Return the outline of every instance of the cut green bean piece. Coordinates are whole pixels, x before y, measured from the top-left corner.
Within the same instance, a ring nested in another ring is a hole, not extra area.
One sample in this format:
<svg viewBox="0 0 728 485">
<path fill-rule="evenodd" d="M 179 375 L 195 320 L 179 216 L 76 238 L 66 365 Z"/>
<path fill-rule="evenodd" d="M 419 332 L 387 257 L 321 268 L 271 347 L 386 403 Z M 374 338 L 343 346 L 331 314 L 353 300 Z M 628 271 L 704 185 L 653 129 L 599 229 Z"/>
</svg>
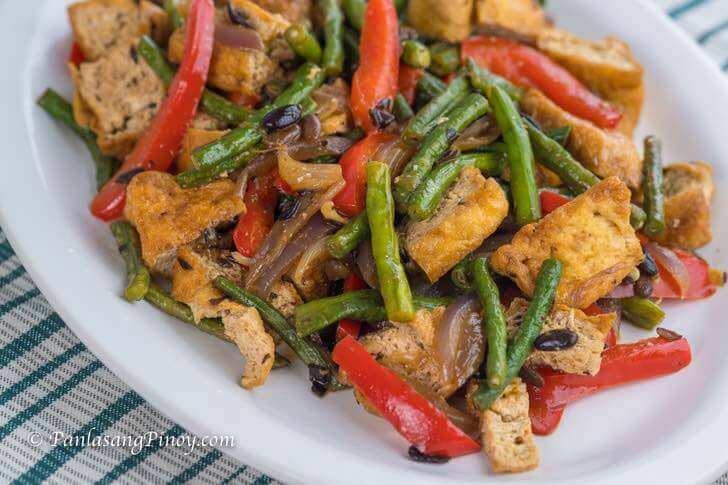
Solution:
<svg viewBox="0 0 728 485">
<path fill-rule="evenodd" d="M 520 101 L 524 90 L 514 85 L 504 78 L 494 74 L 488 70 L 479 66 L 473 59 L 469 58 L 466 63 L 467 69 L 471 83 L 476 90 L 487 96 L 489 89 L 493 86 L 498 86 L 508 94 L 514 102 Z"/>
<path fill-rule="evenodd" d="M 661 143 L 655 136 L 647 136 L 644 141 L 643 187 L 644 199 L 643 207 L 646 213 L 646 218 L 644 226 L 644 233 L 651 238 L 655 238 L 663 234 L 665 230 L 664 196 L 663 187 L 663 169 L 661 147 Z"/>
<path fill-rule="evenodd" d="M 421 183 L 431 170 L 436 161 L 440 159 L 460 133 L 476 120 L 487 113 L 489 108 L 487 100 L 481 94 L 471 93 L 458 103 L 449 115 L 446 121 L 437 126 L 422 142 L 419 148 L 395 182 L 395 198 L 399 207 L 406 208 L 410 195 Z"/>
<path fill-rule="evenodd" d="M 562 274 L 562 265 L 557 259 L 547 259 L 542 265 L 537 277 L 533 298 L 515 335 L 507 350 L 507 373 L 499 386 L 491 386 L 486 383 L 482 383 L 476 392 L 473 399 L 477 407 L 481 410 L 487 410 L 503 392 L 510 382 L 517 376 L 531 351 L 536 338 L 540 335 L 544 319 L 553 306 L 556 290 Z"/>
<path fill-rule="evenodd" d="M 145 300 L 165 313 L 193 326 L 204 332 L 214 336 L 225 341 L 230 341 L 225 335 L 224 326 L 220 318 L 204 318 L 197 322 L 195 320 L 191 309 L 185 304 L 173 299 L 160 288 L 153 284 L 151 284 L 145 296 Z"/>
<path fill-rule="evenodd" d="M 487 349 L 488 347 L 486 366 L 487 382 L 489 386 L 496 388 L 505 382 L 507 371 L 507 325 L 505 314 L 501 303 L 499 289 L 491 277 L 488 267 L 487 258 L 481 257 L 474 261 L 472 266 L 473 284 L 484 312 L 483 329 L 487 339 Z"/>
<path fill-rule="evenodd" d="M 417 86 L 417 91 L 420 98 L 427 102 L 438 96 L 444 92 L 448 86 L 448 85 L 435 76 L 425 71 L 418 81 Z"/>
<path fill-rule="evenodd" d="M 565 146 L 568 140 L 572 130 L 572 127 L 568 125 L 555 129 L 545 133 L 548 137 L 557 142 L 561 145 Z"/>
<path fill-rule="evenodd" d="M 414 306 L 408 279 L 400 259 L 399 242 L 394 226 L 394 201 L 392 196 L 390 171 L 387 164 L 370 160 L 366 167 L 367 183 L 366 201 L 367 213 L 371 233 L 372 253 L 374 259 L 380 288 L 389 320 L 396 322 L 408 322 L 414 317 Z"/>
<path fill-rule="evenodd" d="M 473 287 L 472 282 L 472 275 L 471 266 L 474 258 L 473 253 L 469 254 L 455 265 L 450 273 L 450 277 L 454 285 L 463 292 L 467 292 L 471 291 Z"/>
<path fill-rule="evenodd" d="M 361 31 L 364 21 L 366 6 L 366 0 L 342 0 L 342 6 L 346 15 L 346 17 L 350 25 L 358 31 Z"/>
<path fill-rule="evenodd" d="M 429 50 L 425 45 L 418 41 L 414 40 L 406 40 L 402 42 L 401 57 L 403 62 L 415 68 L 422 69 L 428 68 L 431 62 L 431 55 Z"/>
<path fill-rule="evenodd" d="M 362 211 L 361 213 L 353 217 L 348 222 L 329 238 L 327 245 L 330 254 L 334 257 L 340 259 L 345 257 L 358 247 L 359 244 L 368 238 L 370 234 L 368 218 L 366 211 Z"/>
<path fill-rule="evenodd" d="M 318 41 L 312 33 L 302 25 L 298 24 L 293 24 L 285 31 L 285 39 L 295 54 L 309 62 L 316 64 L 321 63 L 322 54 L 322 50 Z"/>
<path fill-rule="evenodd" d="M 469 83 L 465 75 L 460 75 L 455 78 L 441 93 L 437 95 L 418 112 L 410 121 L 402 134 L 403 139 L 407 141 L 413 141 L 420 140 L 426 136 L 428 132 L 428 128 L 432 126 L 445 111 L 461 100 L 466 96 L 469 89 Z M 418 85 L 422 85 L 423 76 Z"/>
<path fill-rule="evenodd" d="M 110 224 L 110 228 L 116 240 L 119 251 L 125 263 L 128 279 L 128 283 L 123 295 L 127 301 L 132 302 L 141 300 L 145 297 L 150 285 L 150 274 L 148 270 L 144 265 L 141 254 L 141 245 L 138 234 L 128 221 L 116 221 Z"/>
<path fill-rule="evenodd" d="M 104 155 L 101 151 L 97 143 L 97 138 L 95 133 L 87 127 L 80 126 L 74 119 L 72 104 L 52 89 L 47 89 L 37 101 L 38 105 L 48 113 L 51 117 L 60 122 L 73 131 L 81 138 L 91 155 L 95 165 L 96 173 L 96 182 L 97 188 L 101 188 L 112 176 L 116 168 L 117 163 L 114 158 Z"/>
<path fill-rule="evenodd" d="M 396 118 L 399 123 L 403 123 L 410 119 L 415 115 L 411 107 L 407 101 L 401 93 L 398 93 L 395 99 L 393 108 L 393 112 Z"/>
<path fill-rule="evenodd" d="M 236 156 L 230 159 L 226 159 L 219 163 L 198 168 L 182 172 L 176 175 L 176 179 L 181 188 L 190 188 L 199 187 L 207 184 L 218 178 L 223 174 L 231 172 L 243 167 L 258 153 L 254 151 L 248 151 Z"/>
<path fill-rule="evenodd" d="M 650 330 L 660 324 L 665 319 L 665 312 L 653 301 L 646 298 L 636 296 L 620 299 L 619 302 L 625 319 L 631 323 L 643 329 Z"/>
<path fill-rule="evenodd" d="M 174 31 L 180 28 L 183 24 L 183 20 L 181 14 L 177 5 L 177 0 L 164 0 L 164 7 L 168 17 L 172 30 Z"/>
<path fill-rule="evenodd" d="M 460 66 L 460 53 L 459 49 L 456 45 L 443 42 L 438 42 L 430 46 L 430 53 L 431 59 L 430 70 L 435 74 L 439 76 L 446 76 L 456 71 Z"/>
<path fill-rule="evenodd" d="M 322 56 L 322 66 L 328 76 L 337 76 L 342 72 L 344 63 L 344 51 L 342 39 L 342 34 L 344 17 L 338 0 L 319 0 L 323 14 L 325 45 Z"/>
<path fill-rule="evenodd" d="M 464 168 L 474 166 L 483 172 L 487 176 L 501 176 L 505 162 L 505 157 L 498 153 L 476 152 L 461 155 L 448 162 L 441 164 L 432 170 L 409 198 L 408 203 L 408 215 L 415 220 L 424 220 L 434 214 L 444 195 L 455 182 Z"/>
<path fill-rule="evenodd" d="M 493 112 L 498 125 L 501 130 L 506 146 L 510 171 L 510 183 L 516 223 L 521 226 L 537 221 L 541 218 L 541 211 L 536 178 L 534 155 L 529 138 L 528 132 L 522 120 L 517 107 L 513 101 L 503 89 L 494 84 L 488 91 L 488 98 L 493 108 Z"/>
</svg>

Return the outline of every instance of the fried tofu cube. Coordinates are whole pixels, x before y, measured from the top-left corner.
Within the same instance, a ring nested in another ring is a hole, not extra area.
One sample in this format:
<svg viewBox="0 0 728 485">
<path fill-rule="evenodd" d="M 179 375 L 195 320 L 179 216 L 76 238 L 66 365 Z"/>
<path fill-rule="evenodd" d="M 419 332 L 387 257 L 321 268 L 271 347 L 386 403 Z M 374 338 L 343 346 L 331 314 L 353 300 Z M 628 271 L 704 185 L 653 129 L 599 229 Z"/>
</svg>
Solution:
<svg viewBox="0 0 728 485">
<path fill-rule="evenodd" d="M 535 120 L 545 130 L 551 130 L 571 125 L 572 130 L 567 142 L 566 147 L 571 154 L 587 168 L 602 178 L 617 176 L 629 187 L 636 190 L 640 187 L 642 176 L 642 159 L 633 141 L 619 131 L 601 129 L 592 123 L 572 115 L 558 106 L 538 90 L 528 90 L 521 100 L 521 109 Z"/>
<path fill-rule="evenodd" d="M 541 335 L 556 330 L 567 329 L 573 331 L 578 337 L 576 344 L 568 349 L 553 351 L 545 351 L 533 350 L 526 361 L 526 365 L 535 368 L 546 366 L 567 373 L 596 375 L 600 369 L 601 357 L 607 335 L 612 327 L 616 317 L 616 313 L 609 313 L 590 316 L 579 310 L 560 304 L 556 304 L 544 320 Z M 515 334 L 528 308 L 529 302 L 521 298 L 515 298 L 507 311 L 508 333 L 511 337 Z"/>
<path fill-rule="evenodd" d="M 491 258 L 491 266 L 493 270 L 512 279 L 527 296 L 533 296 L 536 278 L 542 264 L 546 259 L 553 258 L 560 260 L 563 266 L 562 278 L 557 288 L 556 301 L 573 308 L 584 309 L 616 288 L 629 273 L 643 258 L 642 248 L 630 223 L 630 191 L 618 178 L 611 177 L 595 185 L 572 201 L 553 211 L 538 222 L 522 227 L 510 243 L 498 248 Z"/>
<path fill-rule="evenodd" d="M 534 0 L 476 0 L 475 7 L 476 21 L 479 26 L 483 26 L 498 32 L 514 33 L 526 39 L 535 39 L 541 31 L 547 27 L 546 15 L 538 3 Z"/>
<path fill-rule="evenodd" d="M 261 37 L 264 43 L 268 44 L 274 39 L 283 35 L 290 24 L 283 16 L 268 10 L 258 3 L 250 0 L 230 0 L 231 7 L 244 15 L 249 24 Z"/>
<path fill-rule="evenodd" d="M 441 38 L 452 42 L 464 40 L 471 33 L 471 16 L 474 0 L 452 0 L 448 1 L 436 0 L 410 0 L 408 4 L 407 17 L 410 24 L 423 35 L 431 37 Z"/>
<path fill-rule="evenodd" d="M 227 179 L 220 179 L 199 188 L 187 189 L 180 188 L 173 175 L 161 172 L 149 171 L 135 175 L 128 186 L 124 216 L 137 228 L 140 236 L 143 260 L 153 270 L 166 274 L 170 270 L 178 248 L 199 238 L 206 229 L 234 219 L 245 210 L 245 205 L 235 192 L 235 183 Z"/>
<path fill-rule="evenodd" d="M 712 239 L 712 235 L 710 207 L 714 191 L 714 186 L 712 178 L 712 168 L 709 164 L 702 162 L 692 162 L 675 164 L 665 167 L 664 172 L 665 214 L 666 229 L 664 233 L 655 240 L 665 245 L 691 250 L 699 248 L 709 243 Z"/>
<path fill-rule="evenodd" d="M 275 341 L 266 331 L 262 320 L 257 310 L 231 301 L 211 283 L 218 276 L 223 275 L 239 279 L 240 271 L 238 266 L 230 265 L 226 268 L 217 263 L 210 254 L 206 255 L 200 254 L 187 245 L 179 249 L 173 268 L 172 289 L 172 297 L 189 305 L 196 321 L 205 318 L 221 318 L 226 338 L 237 345 L 245 360 L 241 385 L 247 390 L 262 385 L 266 380 L 275 362 Z"/>
<path fill-rule="evenodd" d="M 228 92 L 237 92 L 247 95 L 256 95 L 265 83 L 276 70 L 276 64 L 265 52 L 251 49 L 241 49 L 228 46 L 215 41 L 208 79 L 209 85 Z M 180 63 L 184 52 L 184 28 L 180 28 L 173 33 L 169 39 L 168 54 L 171 61 L 175 63 Z"/>
<path fill-rule="evenodd" d="M 72 4 L 68 9 L 69 16 L 74 35 L 74 39 L 80 47 L 86 61 L 94 61 L 105 55 L 112 48 L 130 43 L 142 35 L 150 34 L 158 40 L 166 35 L 168 24 L 167 16 L 164 10 L 146 0 L 140 3 L 132 0 L 88 0 Z"/>
<path fill-rule="evenodd" d="M 179 157 L 177 159 L 177 167 L 180 172 L 191 170 L 197 168 L 197 164 L 192 157 L 193 150 L 199 147 L 207 144 L 224 136 L 228 132 L 225 130 L 207 130 L 190 127 L 187 132 L 183 141 Z"/>
<path fill-rule="evenodd" d="M 538 466 L 540 459 L 539 452 L 534 441 L 529 412 L 529 398 L 525 384 L 517 377 L 506 389 L 503 393 L 483 415 L 481 425 L 483 448 L 495 473 L 513 473 L 522 472 L 534 469 Z"/>
<path fill-rule="evenodd" d="M 317 104 L 317 108 L 316 113 L 320 120 L 322 133 L 327 135 L 347 133 L 353 129 L 353 119 L 350 108 L 349 97 L 349 89 L 346 83 L 343 79 L 338 78 L 332 84 L 325 84 L 313 91 L 312 97 Z"/>
<path fill-rule="evenodd" d="M 405 246 L 409 255 L 424 271 L 430 281 L 435 282 L 467 255 L 481 245 L 500 225 L 507 215 L 509 206 L 505 194 L 497 182 L 493 178 L 485 179 L 477 168 L 469 167 L 463 170 L 458 180 L 443 199 L 435 214 L 425 221 L 411 222 L 407 228 Z"/>
<path fill-rule="evenodd" d="M 258 5 L 269 12 L 280 15 L 291 23 L 297 23 L 307 25 L 311 24 L 311 20 L 312 0 L 255 0 Z"/>
<path fill-rule="evenodd" d="M 291 282 L 281 280 L 274 285 L 268 297 L 269 303 L 281 313 L 285 317 L 289 319 L 293 317 L 296 306 L 303 304 L 303 299 Z"/>
<path fill-rule="evenodd" d="M 82 63 L 78 68 L 70 66 L 76 90 L 75 109 L 74 114 L 79 117 L 78 122 L 89 127 L 97 133 L 99 147 L 106 154 L 121 158 L 130 152 L 138 139 L 150 125 L 165 96 L 165 90 L 162 82 L 145 62 L 136 55 L 135 44 L 118 45 L 96 61 Z"/>
<path fill-rule="evenodd" d="M 607 101 L 616 106 L 624 113 L 618 129 L 630 136 L 639 119 L 643 102 L 644 94 L 643 68 L 633 55 L 629 46 L 616 38 L 610 37 L 598 42 L 581 39 L 566 31 L 555 29 L 546 29 L 538 36 L 537 47 L 562 65 L 593 91 Z"/>
</svg>

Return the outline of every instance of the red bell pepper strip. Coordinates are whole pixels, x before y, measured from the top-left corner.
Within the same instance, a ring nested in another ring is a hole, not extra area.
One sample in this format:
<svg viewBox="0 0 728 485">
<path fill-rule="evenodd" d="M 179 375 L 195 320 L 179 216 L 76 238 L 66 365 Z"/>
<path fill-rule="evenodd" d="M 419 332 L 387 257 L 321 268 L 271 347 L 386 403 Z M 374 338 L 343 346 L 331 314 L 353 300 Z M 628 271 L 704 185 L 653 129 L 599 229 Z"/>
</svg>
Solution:
<svg viewBox="0 0 728 485">
<path fill-rule="evenodd" d="M 614 107 L 605 102 L 593 93 L 569 72 L 547 56 L 528 46 L 509 40 L 493 37 L 474 37 L 463 41 L 461 49 L 462 59 L 472 58 L 480 65 L 522 87 L 538 89 L 563 109 L 576 116 L 592 122 L 602 128 L 614 128 L 622 118 L 621 113 Z"/>
<path fill-rule="evenodd" d="M 412 105 L 414 101 L 416 93 L 417 83 L 423 74 L 422 70 L 410 66 L 404 63 L 400 63 L 399 72 L 398 89 L 408 103 L 408 104 Z"/>
<path fill-rule="evenodd" d="M 529 415 L 531 422 L 533 433 L 540 436 L 545 436 L 553 433 L 560 423 L 566 406 L 561 406 L 553 408 L 549 407 L 540 401 L 536 401 L 531 397 L 534 387 L 528 386 L 530 404 L 529 407 Z"/>
<path fill-rule="evenodd" d="M 278 190 L 275 182 L 280 179 L 277 169 L 256 178 L 248 182 L 244 199 L 246 207 L 246 213 L 240 218 L 233 234 L 233 238 L 237 251 L 247 257 L 254 257 L 274 223 L 275 212 L 278 196 Z"/>
<path fill-rule="evenodd" d="M 636 381 L 675 373 L 688 365 L 691 361 L 691 349 L 686 339 L 682 338 L 670 341 L 661 337 L 655 337 L 628 344 L 619 344 L 604 351 L 599 373 L 594 376 L 562 373 L 545 368 L 539 370 L 544 380 L 544 387 L 529 386 L 530 405 L 534 410 L 530 413 L 537 418 L 538 429 L 544 434 L 551 433 L 559 421 L 551 414 L 562 412 L 565 406 L 584 397 L 594 394 L 602 390 Z M 550 422 L 550 427 L 545 425 Z"/>
<path fill-rule="evenodd" d="M 361 322 L 346 318 L 339 321 L 336 333 L 336 338 L 338 342 L 347 336 L 351 336 L 356 339 L 359 335 L 361 324 L 359 323 Z M 352 272 L 345 280 L 343 287 L 344 292 L 347 292 L 366 289 L 369 288 L 362 278 L 360 278 L 357 274 Z"/>
<path fill-rule="evenodd" d="M 98 218 L 104 221 L 111 221 L 121 216 L 125 205 L 126 187 L 130 175 L 140 171 L 149 170 L 166 171 L 171 165 L 179 150 L 188 127 L 194 117 L 206 82 L 213 48 L 215 8 L 212 0 L 194 0 L 188 13 L 184 55 L 181 65 L 170 87 L 165 100 L 146 133 L 138 140 L 133 150 L 127 157 L 119 170 L 111 180 L 104 185 L 91 204 L 91 212 Z"/>
<path fill-rule="evenodd" d="M 370 110 L 383 100 L 389 98 L 392 102 L 397 94 L 399 71 L 399 29 L 397 13 L 392 0 L 371 0 L 367 3 L 364 22 L 360 39 L 360 64 L 353 77 L 351 91 L 351 103 L 352 111 L 356 124 L 361 126 L 368 134 L 376 129 L 370 116 Z"/>
<path fill-rule="evenodd" d="M 73 65 L 77 67 L 85 61 L 85 57 L 78 43 L 74 41 L 69 55 L 69 62 L 73 64 Z"/>
<path fill-rule="evenodd" d="M 652 296 L 655 298 L 674 299 L 693 300 L 706 298 L 712 296 L 717 290 L 717 285 L 710 278 L 710 267 L 707 262 L 698 256 L 692 253 L 674 248 L 672 250 L 683 263 L 687 269 L 689 278 L 689 282 L 686 293 L 681 297 L 680 287 L 677 282 L 670 278 L 669 273 L 658 262 L 657 265 L 661 273 L 653 283 L 653 292 Z"/>
<path fill-rule="evenodd" d="M 379 412 L 382 416 L 390 422 L 400 434 L 423 453 L 434 456 L 445 457 L 455 457 L 480 451 L 480 445 L 451 422 L 444 413 L 393 372 L 377 363 L 364 347 L 351 336 L 347 336 L 336 345 L 332 355 L 333 359 L 347 375 L 351 382 Z"/>
<path fill-rule="evenodd" d="M 366 193 L 366 164 L 376 153 L 382 144 L 394 140 L 397 136 L 374 132 L 358 142 L 347 150 L 342 156 L 339 161 L 346 184 L 333 200 L 335 208 L 339 211 L 349 216 L 355 216 L 364 209 Z"/>
<path fill-rule="evenodd" d="M 547 215 L 563 205 L 571 201 L 571 199 L 558 193 L 552 191 L 546 190 L 542 190 L 539 195 L 540 202 L 543 215 Z"/>
</svg>

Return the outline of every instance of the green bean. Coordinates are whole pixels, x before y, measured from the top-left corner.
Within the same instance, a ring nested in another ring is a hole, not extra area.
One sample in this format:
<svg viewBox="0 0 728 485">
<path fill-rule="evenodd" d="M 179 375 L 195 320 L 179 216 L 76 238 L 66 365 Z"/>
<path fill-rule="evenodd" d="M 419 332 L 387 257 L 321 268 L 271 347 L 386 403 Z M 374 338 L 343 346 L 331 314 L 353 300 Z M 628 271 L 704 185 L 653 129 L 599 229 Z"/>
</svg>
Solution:
<svg viewBox="0 0 728 485">
<path fill-rule="evenodd" d="M 568 188 L 577 195 L 583 193 L 590 187 L 600 182 L 600 178 L 587 169 L 572 157 L 570 153 L 557 142 L 546 135 L 528 122 L 526 125 L 534 152 L 540 164 L 556 173 Z M 645 214 L 641 208 L 632 203 L 630 220 L 633 227 L 638 230 L 644 224 Z"/>
<path fill-rule="evenodd" d="M 111 177 L 115 170 L 117 163 L 113 158 L 103 154 L 98 145 L 96 135 L 90 128 L 81 126 L 75 120 L 71 103 L 69 102 L 52 89 L 47 89 L 37 101 L 38 105 L 48 113 L 51 117 L 60 122 L 73 131 L 81 138 L 90 153 L 95 164 L 97 189 L 102 187 Z"/>
<path fill-rule="evenodd" d="M 359 37 L 355 31 L 347 27 L 344 27 L 342 35 L 342 40 L 345 52 L 345 59 L 347 62 L 347 68 L 352 72 L 354 72 L 359 63 Z"/>
<path fill-rule="evenodd" d="M 168 295 L 161 289 L 155 285 L 151 284 L 145 296 L 145 300 L 169 315 L 196 327 L 203 332 L 210 334 L 224 341 L 230 341 L 225 335 L 224 326 L 222 322 L 219 318 L 204 318 L 197 322 L 195 320 L 192 312 L 188 305 L 175 300 Z"/>
<path fill-rule="evenodd" d="M 400 260 L 399 243 L 394 227 L 394 202 L 392 197 L 390 171 L 387 164 L 370 160 L 366 167 L 367 181 L 366 206 L 371 235 L 372 251 L 381 292 L 389 320 L 397 322 L 403 322 L 410 321 L 414 316 L 414 308 L 411 291 L 404 268 Z"/>
<path fill-rule="evenodd" d="M 496 121 L 503 134 L 507 152 L 510 171 L 510 183 L 514 206 L 514 212 L 516 223 L 521 226 L 537 221 L 541 218 L 541 210 L 536 179 L 534 155 L 526 128 L 522 120 L 515 103 L 502 88 L 494 84 L 488 91 L 488 98 L 492 106 Z"/>
<path fill-rule="evenodd" d="M 218 163 L 182 172 L 176 175 L 177 183 L 183 188 L 192 188 L 201 186 L 207 184 L 221 176 L 222 174 L 234 171 L 246 165 L 257 152 L 253 151 L 246 151 L 232 158 L 223 160 Z"/>
<path fill-rule="evenodd" d="M 465 292 L 468 292 L 472 290 L 472 284 L 471 280 L 472 276 L 471 266 L 473 261 L 473 254 L 471 253 L 457 263 L 450 272 L 450 277 L 454 285 L 459 289 Z"/>
<path fill-rule="evenodd" d="M 321 5 L 323 16 L 325 44 L 322 57 L 322 66 L 328 76 L 337 76 L 342 72 L 344 63 L 344 52 L 342 40 L 342 33 L 344 17 L 338 0 L 319 0 Z"/>
<path fill-rule="evenodd" d="M 299 336 L 294 327 L 290 325 L 281 313 L 264 300 L 252 294 L 246 292 L 231 280 L 223 276 L 217 276 L 213 284 L 231 299 L 243 305 L 256 308 L 264 322 L 283 339 L 283 340 L 298 356 L 308 366 L 314 365 L 330 369 L 333 374 L 337 371 L 327 356 L 324 350 L 307 339 Z"/>
<path fill-rule="evenodd" d="M 534 343 L 541 331 L 544 319 L 552 307 L 556 291 L 562 272 L 562 264 L 557 259 L 549 259 L 544 261 L 538 274 L 532 300 L 507 352 L 507 369 L 506 374 L 500 385 L 496 386 L 481 384 L 475 394 L 473 399 L 477 407 L 481 410 L 487 410 L 517 375 L 531 351 Z"/>
<path fill-rule="evenodd" d="M 367 3 L 366 0 L 342 0 L 342 5 L 348 21 L 350 25 L 358 31 L 361 31 L 364 23 L 365 12 Z"/>
<path fill-rule="evenodd" d="M 546 132 L 546 136 L 559 143 L 560 145 L 565 146 L 568 140 L 572 130 L 571 125 L 567 125 L 562 127 Z"/>
<path fill-rule="evenodd" d="M 405 11 L 407 4 L 407 0 L 393 0 L 393 2 L 395 6 L 395 8 L 400 15 Z"/>
<path fill-rule="evenodd" d="M 437 209 L 443 196 L 455 182 L 464 168 L 474 166 L 489 176 L 499 176 L 502 172 L 505 161 L 505 157 L 500 154 L 483 152 L 477 153 L 462 154 L 449 162 L 441 164 L 430 172 L 408 199 L 408 215 L 415 220 L 424 220 L 431 216 Z"/>
<path fill-rule="evenodd" d="M 115 239 L 120 253 L 125 262 L 128 280 L 128 283 L 124 293 L 125 299 L 130 302 L 142 300 L 148 290 L 150 283 L 150 275 L 142 260 L 141 253 L 141 247 L 139 237 L 136 231 L 129 222 L 123 221 L 116 221 L 110 224 L 110 228 Z"/>
<path fill-rule="evenodd" d="M 421 98 L 428 102 L 432 99 L 442 94 L 447 89 L 448 85 L 435 76 L 425 71 L 418 81 L 417 86 L 417 91 Z"/>
<path fill-rule="evenodd" d="M 489 89 L 493 86 L 498 86 L 508 94 L 514 102 L 520 101 L 524 90 L 516 86 L 511 83 L 506 79 L 492 73 L 488 70 L 479 66 L 473 59 L 468 58 L 466 64 L 471 84 L 477 90 L 487 96 Z"/>
<path fill-rule="evenodd" d="M 219 139 L 194 150 L 192 156 L 199 166 L 210 165 L 220 162 L 225 159 L 233 157 L 253 147 L 262 140 L 264 133 L 260 126 L 264 117 L 272 110 L 288 105 L 302 103 L 311 93 L 315 89 L 323 83 L 325 75 L 321 68 L 311 63 L 305 63 L 298 70 L 291 85 L 272 102 L 259 110 L 240 126 Z"/>
<path fill-rule="evenodd" d="M 183 22 L 182 17 L 178 8 L 176 0 L 164 0 L 164 7 L 166 11 L 171 26 L 173 31 L 177 30 L 182 26 Z"/>
<path fill-rule="evenodd" d="M 644 197 L 644 201 L 643 206 L 646 213 L 646 220 L 644 226 L 644 234 L 651 238 L 654 238 L 664 233 L 665 229 L 664 197 L 663 186 L 663 173 L 661 147 L 661 142 L 655 136 L 647 136 L 644 141 L 643 187 Z"/>
<path fill-rule="evenodd" d="M 410 121 L 402 134 L 402 138 L 406 141 L 416 141 L 420 140 L 426 136 L 428 132 L 428 128 L 450 107 L 457 104 L 467 95 L 469 88 L 469 83 L 465 75 L 460 75 L 455 78 L 440 94 L 436 96 L 419 111 Z M 418 86 L 422 85 L 423 76 Z"/>
<path fill-rule="evenodd" d="M 395 199 L 400 207 L 406 207 L 408 199 L 413 191 L 417 188 L 431 170 L 436 161 L 445 153 L 458 134 L 479 118 L 488 112 L 489 106 L 487 101 L 481 94 L 471 93 L 458 103 L 444 122 L 440 124 L 423 140 L 418 149 L 395 182 Z"/>
<path fill-rule="evenodd" d="M 500 299 L 499 289 L 493 280 L 488 269 L 488 260 L 484 257 L 480 257 L 474 261 L 472 266 L 473 284 L 484 312 L 484 333 L 487 337 L 487 351 L 486 372 L 488 385 L 495 388 L 503 384 L 506 378 L 507 368 L 507 330 L 506 319 Z"/>
<path fill-rule="evenodd" d="M 424 69 L 428 68 L 431 62 L 431 55 L 429 50 L 425 45 L 418 41 L 414 40 L 406 40 L 402 42 L 401 57 L 403 62 L 415 68 Z"/>
<path fill-rule="evenodd" d="M 340 259 L 345 257 L 355 249 L 360 243 L 368 238 L 370 234 L 368 218 L 365 210 L 352 218 L 348 222 L 329 238 L 327 245 L 330 254 L 334 257 Z"/>
<path fill-rule="evenodd" d="M 200 102 L 200 105 L 205 112 L 221 121 L 230 124 L 239 124 L 246 120 L 250 115 L 250 110 L 244 107 L 231 102 L 222 96 L 208 89 L 204 89 Z M 171 83 L 176 72 L 168 62 L 163 52 L 155 42 L 149 36 L 143 36 L 140 41 L 137 47 L 137 51 L 155 73 L 163 82 L 168 87 Z"/>
<path fill-rule="evenodd" d="M 398 93 L 394 101 L 393 112 L 396 118 L 399 123 L 403 123 L 413 117 L 414 113 L 411 107 L 407 101 L 401 93 Z"/>
<path fill-rule="evenodd" d="M 367 322 L 375 322 L 387 320 L 386 309 L 382 306 L 383 302 L 381 296 L 377 290 L 370 289 L 349 292 L 308 302 L 296 307 L 294 316 L 298 335 L 305 336 L 318 332 L 342 319 L 347 318 Z M 431 310 L 439 306 L 447 306 L 452 300 L 448 298 L 428 297 L 413 295 L 413 301 L 416 308 Z"/>
<path fill-rule="evenodd" d="M 318 41 L 312 33 L 302 25 L 298 24 L 293 24 L 285 31 L 285 39 L 295 54 L 309 62 L 316 64 L 321 63 L 322 54 L 322 50 Z"/>
<path fill-rule="evenodd" d="M 435 74 L 439 76 L 445 76 L 454 72 L 460 67 L 460 55 L 459 48 L 455 45 L 442 42 L 438 42 L 430 46 L 430 51 L 431 59 L 430 70 Z"/>
<path fill-rule="evenodd" d="M 635 296 L 621 299 L 619 301 L 624 317 L 631 323 L 643 329 L 650 330 L 660 324 L 665 319 L 665 313 L 654 301 L 641 297 Z"/>
</svg>

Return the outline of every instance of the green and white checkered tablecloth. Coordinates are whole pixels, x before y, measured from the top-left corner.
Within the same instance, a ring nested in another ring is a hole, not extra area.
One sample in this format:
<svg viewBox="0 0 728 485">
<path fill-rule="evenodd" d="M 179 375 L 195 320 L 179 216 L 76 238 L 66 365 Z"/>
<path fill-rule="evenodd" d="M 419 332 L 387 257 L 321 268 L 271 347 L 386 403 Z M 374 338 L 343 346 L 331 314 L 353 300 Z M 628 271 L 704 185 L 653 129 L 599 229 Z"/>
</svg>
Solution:
<svg viewBox="0 0 728 485">
<path fill-rule="evenodd" d="M 58 432 L 74 436 L 142 436 L 150 431 L 169 436 L 184 436 L 185 430 L 159 413 L 106 368 L 65 325 L 36 288 L 0 230 L 0 482 L 36 483 L 46 479 L 59 483 L 111 482 L 117 480 L 124 483 L 175 482 L 269 484 L 272 479 L 212 448 L 196 448 L 190 453 L 186 447 L 156 446 L 146 447 L 138 454 L 129 447 L 52 446 L 46 438 Z M 655 0 L 707 50 L 728 74 L 728 0 Z M 715 483 L 728 485 L 728 473 Z"/>
</svg>

